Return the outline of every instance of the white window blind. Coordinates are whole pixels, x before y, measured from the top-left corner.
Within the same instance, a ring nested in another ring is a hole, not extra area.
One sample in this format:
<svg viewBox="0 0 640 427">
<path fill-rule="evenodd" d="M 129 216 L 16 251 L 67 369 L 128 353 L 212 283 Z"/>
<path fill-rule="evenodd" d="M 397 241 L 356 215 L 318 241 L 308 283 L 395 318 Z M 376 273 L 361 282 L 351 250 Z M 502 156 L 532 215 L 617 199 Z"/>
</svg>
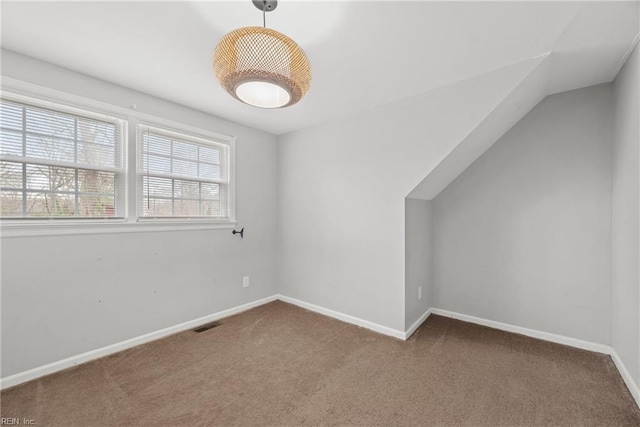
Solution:
<svg viewBox="0 0 640 427">
<path fill-rule="evenodd" d="M 223 143 L 175 131 L 139 124 L 138 131 L 139 149 L 138 154 L 139 216 L 143 218 L 195 218 L 204 217 L 225 220 L 229 220 L 229 146 Z"/>
<path fill-rule="evenodd" d="M 1 217 L 6 218 L 122 218 L 125 213 L 125 177 L 123 163 L 127 122 L 121 119 L 52 103 L 16 97 L 0 99 L 0 139 Z"/>
</svg>

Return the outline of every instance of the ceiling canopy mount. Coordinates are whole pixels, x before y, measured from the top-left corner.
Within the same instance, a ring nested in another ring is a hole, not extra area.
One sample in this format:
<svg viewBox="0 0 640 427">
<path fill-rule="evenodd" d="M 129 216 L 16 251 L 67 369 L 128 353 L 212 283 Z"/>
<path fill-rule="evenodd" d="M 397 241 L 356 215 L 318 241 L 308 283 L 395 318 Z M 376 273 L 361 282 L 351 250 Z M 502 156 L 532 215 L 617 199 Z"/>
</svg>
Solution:
<svg viewBox="0 0 640 427">
<path fill-rule="evenodd" d="M 269 12 L 273 11 L 277 8 L 278 2 L 277 0 L 252 0 L 252 2 L 260 11 Z"/>
</svg>

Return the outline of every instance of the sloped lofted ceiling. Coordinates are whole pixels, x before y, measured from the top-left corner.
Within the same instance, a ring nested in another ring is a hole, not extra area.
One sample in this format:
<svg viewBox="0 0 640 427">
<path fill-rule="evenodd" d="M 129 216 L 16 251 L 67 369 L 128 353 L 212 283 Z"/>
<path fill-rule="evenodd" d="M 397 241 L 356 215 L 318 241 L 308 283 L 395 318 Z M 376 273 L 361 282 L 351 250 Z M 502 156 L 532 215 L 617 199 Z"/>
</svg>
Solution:
<svg viewBox="0 0 640 427">
<path fill-rule="evenodd" d="M 261 24 L 261 14 L 248 0 L 228 2 L 2 2 L 2 47 L 26 55 L 163 98 L 268 132 L 282 134 L 413 97 L 524 61 L 542 57 L 545 69 L 544 94 L 611 81 L 638 32 L 638 2 L 318 2 L 281 0 L 277 10 L 267 15 L 267 25 L 292 37 L 305 49 L 313 68 L 313 84 L 310 93 L 297 105 L 283 110 L 261 110 L 239 103 L 222 90 L 213 76 L 211 58 L 214 47 L 223 34 L 236 27 Z M 515 91 L 510 102 L 518 104 L 516 96 L 536 97 L 525 91 Z"/>
<path fill-rule="evenodd" d="M 638 40 L 640 6 L 638 2 L 617 3 L 594 2 L 580 8 L 573 16 L 548 53 L 537 57 L 542 59 L 512 90 L 486 112 L 486 116 L 469 130 L 468 134 L 456 144 L 452 144 L 448 153 L 442 157 L 435 167 L 426 170 L 426 176 L 408 194 L 409 198 L 432 200 L 481 155 L 547 95 L 612 81 L 615 77 Z"/>
</svg>

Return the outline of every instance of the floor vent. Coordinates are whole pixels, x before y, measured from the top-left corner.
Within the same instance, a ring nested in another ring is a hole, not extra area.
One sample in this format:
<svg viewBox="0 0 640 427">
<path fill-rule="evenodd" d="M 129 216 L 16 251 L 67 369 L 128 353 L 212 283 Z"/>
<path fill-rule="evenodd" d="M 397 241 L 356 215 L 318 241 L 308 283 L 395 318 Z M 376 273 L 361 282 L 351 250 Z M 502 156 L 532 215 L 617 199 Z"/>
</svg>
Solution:
<svg viewBox="0 0 640 427">
<path fill-rule="evenodd" d="M 194 328 L 194 332 L 199 333 L 212 329 L 221 325 L 222 325 L 222 322 L 218 321 L 208 323 L 201 326 L 195 329 Z"/>
</svg>

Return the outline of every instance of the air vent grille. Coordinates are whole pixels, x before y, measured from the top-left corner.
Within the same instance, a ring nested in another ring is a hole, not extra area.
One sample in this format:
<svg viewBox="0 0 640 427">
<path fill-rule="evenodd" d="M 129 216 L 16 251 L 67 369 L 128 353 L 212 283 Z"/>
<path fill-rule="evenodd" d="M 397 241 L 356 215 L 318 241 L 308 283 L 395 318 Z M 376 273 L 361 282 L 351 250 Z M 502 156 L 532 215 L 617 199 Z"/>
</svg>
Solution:
<svg viewBox="0 0 640 427">
<path fill-rule="evenodd" d="M 222 322 L 218 321 L 214 321 L 216 322 L 212 322 L 199 326 L 198 328 L 194 329 L 194 332 L 199 333 L 209 330 L 222 325 Z"/>
</svg>

